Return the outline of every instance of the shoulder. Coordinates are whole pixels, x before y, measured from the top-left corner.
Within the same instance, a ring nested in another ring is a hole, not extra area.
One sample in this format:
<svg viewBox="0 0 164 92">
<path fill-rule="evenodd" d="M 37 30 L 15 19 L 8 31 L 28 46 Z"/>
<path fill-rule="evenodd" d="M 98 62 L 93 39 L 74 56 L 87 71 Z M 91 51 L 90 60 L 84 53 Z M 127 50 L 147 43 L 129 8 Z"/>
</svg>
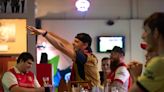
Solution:
<svg viewBox="0 0 164 92">
<path fill-rule="evenodd" d="M 15 76 L 14 75 L 13 73 L 8 71 L 7 73 L 6 71 L 3 75 L 3 77 Z"/>
<path fill-rule="evenodd" d="M 5 72 L 2 77 L 2 82 L 6 80 L 14 79 L 15 77 L 15 75 L 13 73 L 9 72 Z"/>
<path fill-rule="evenodd" d="M 164 57 L 155 57 L 151 59 L 148 64 L 145 70 L 156 71 L 160 71 L 158 70 L 164 69 L 163 65 L 164 67 Z"/>
<path fill-rule="evenodd" d="M 149 61 L 149 62 L 143 73 L 144 74 L 140 76 L 137 81 L 138 81 L 138 84 L 141 84 L 142 87 L 148 90 L 152 90 L 150 91 L 154 92 L 158 90 L 161 89 L 162 86 L 164 82 L 163 81 L 164 75 L 164 71 L 161 70 L 164 69 L 164 57 L 158 56 L 153 58 Z"/>
<path fill-rule="evenodd" d="M 154 76 L 164 76 L 164 71 L 158 71 L 164 69 L 164 57 L 155 57 L 151 59 L 148 64 L 146 68 L 145 67 L 144 75 L 147 76 L 153 75 Z"/>
<path fill-rule="evenodd" d="M 128 72 L 128 70 L 126 66 L 119 66 L 116 70 L 116 72 Z"/>
<path fill-rule="evenodd" d="M 97 64 L 98 62 L 98 60 L 96 56 L 95 55 L 91 53 L 92 54 L 88 54 L 87 57 L 87 61 L 91 62 L 89 63 Z"/>
<path fill-rule="evenodd" d="M 76 57 L 87 57 L 87 56 L 83 51 L 79 50 L 75 51 L 76 53 Z"/>
<path fill-rule="evenodd" d="M 164 57 L 158 56 L 153 58 L 149 61 L 148 66 L 151 66 L 154 65 L 152 66 L 157 65 L 164 65 Z"/>
<path fill-rule="evenodd" d="M 2 79 L 3 80 L 7 80 L 5 79 L 9 80 L 7 79 L 12 79 L 16 78 L 13 72 L 15 72 L 15 70 L 16 69 L 12 68 L 10 69 L 6 72 L 3 74 Z"/>
<path fill-rule="evenodd" d="M 124 83 L 129 79 L 130 75 L 130 74 L 127 69 L 126 66 L 121 66 L 118 68 L 117 69 L 115 72 L 114 80 L 118 80 L 122 82 L 123 83 Z"/>
<path fill-rule="evenodd" d="M 118 68 L 117 69 L 115 72 L 115 78 L 118 78 L 125 79 L 125 80 L 129 78 L 130 76 L 130 74 L 126 67 L 127 66 L 121 66 Z"/>
</svg>

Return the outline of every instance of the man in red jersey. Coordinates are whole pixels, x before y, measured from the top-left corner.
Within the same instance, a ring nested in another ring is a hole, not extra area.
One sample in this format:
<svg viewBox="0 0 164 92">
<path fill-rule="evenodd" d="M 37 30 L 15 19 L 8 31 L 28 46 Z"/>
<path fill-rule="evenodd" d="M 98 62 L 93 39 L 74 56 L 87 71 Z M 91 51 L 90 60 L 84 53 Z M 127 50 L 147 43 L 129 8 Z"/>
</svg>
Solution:
<svg viewBox="0 0 164 92">
<path fill-rule="evenodd" d="M 29 70 L 32 66 L 33 62 L 34 64 L 34 59 L 32 55 L 31 54 L 27 52 L 22 52 L 24 53 L 21 53 L 17 60 L 17 64 L 12 68 L 10 69 L 6 72 L 4 74 L 2 78 L 2 83 L 4 90 L 4 92 L 47 92 L 45 91 L 50 89 L 47 87 L 41 87 L 37 80 L 35 75 Z"/>
<path fill-rule="evenodd" d="M 109 82 L 110 87 L 109 88 L 109 92 L 110 92 L 114 89 L 117 89 L 118 91 L 119 92 L 128 92 L 129 89 L 131 85 L 131 77 L 129 72 L 126 66 L 124 59 L 125 54 L 123 50 L 121 50 L 123 49 L 117 46 L 116 46 L 112 49 L 110 58 L 111 60 L 110 66 L 111 72 L 109 75 L 110 83 Z"/>
</svg>

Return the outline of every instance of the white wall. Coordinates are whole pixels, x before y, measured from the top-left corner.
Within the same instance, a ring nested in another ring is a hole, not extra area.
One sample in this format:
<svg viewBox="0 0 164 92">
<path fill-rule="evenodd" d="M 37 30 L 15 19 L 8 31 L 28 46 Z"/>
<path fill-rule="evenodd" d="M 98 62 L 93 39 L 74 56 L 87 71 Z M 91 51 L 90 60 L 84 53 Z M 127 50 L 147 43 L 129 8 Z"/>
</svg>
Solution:
<svg viewBox="0 0 164 92">
<path fill-rule="evenodd" d="M 143 27 L 142 23 L 143 25 L 143 20 L 131 20 L 130 25 L 131 23 L 131 29 L 130 27 L 131 31 L 130 30 L 131 33 L 130 34 L 131 38 L 130 36 L 131 40 L 130 42 L 131 46 L 130 48 L 131 54 L 131 59 L 134 60 L 138 60 L 142 63 L 145 63 L 145 58 L 144 54 L 145 56 L 145 51 L 140 48 L 140 44 L 143 40 L 141 38 L 142 33 L 144 30 L 143 31 Z"/>
<path fill-rule="evenodd" d="M 109 56 L 109 54 L 101 53 L 97 53 L 96 50 L 96 45 L 97 47 L 96 41 L 96 37 L 102 35 L 123 35 L 126 37 L 125 40 L 125 55 L 126 53 L 125 59 L 126 63 L 130 61 L 131 59 L 135 59 L 143 61 L 144 57 L 143 58 L 143 53 L 139 46 L 140 46 L 139 44 L 141 41 L 140 37 L 142 32 L 142 20 L 114 20 L 115 24 L 112 26 L 106 25 L 106 21 L 108 20 L 42 20 L 42 28 L 46 29 L 47 30 L 52 31 L 61 36 L 67 39 L 67 40 L 72 41 L 74 37 L 77 33 L 84 32 L 90 34 L 93 39 L 92 47 L 93 51 L 96 55 L 98 57 L 99 63 L 99 70 L 101 70 L 101 59 L 105 56 Z M 59 62 L 62 63 L 64 62 Z"/>
<path fill-rule="evenodd" d="M 160 11 L 164 12 L 164 0 L 89 0 L 91 3 L 91 5 L 88 11 L 89 12 L 83 13 L 77 12 L 77 11 L 75 7 L 75 1 L 77 0 L 36 0 L 38 4 L 37 5 L 38 13 L 35 15 L 38 17 L 46 18 L 50 18 L 69 19 L 108 19 L 129 19 L 136 18 L 134 19 L 140 18 L 138 19 L 144 18 L 156 11 Z"/>
</svg>

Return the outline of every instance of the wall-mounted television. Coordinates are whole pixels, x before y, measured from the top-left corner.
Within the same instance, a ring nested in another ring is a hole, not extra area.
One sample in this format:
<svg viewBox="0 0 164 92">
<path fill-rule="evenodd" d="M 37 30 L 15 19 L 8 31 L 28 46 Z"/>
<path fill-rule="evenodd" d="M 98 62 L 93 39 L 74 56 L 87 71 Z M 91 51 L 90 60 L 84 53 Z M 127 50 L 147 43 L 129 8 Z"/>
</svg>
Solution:
<svg viewBox="0 0 164 92">
<path fill-rule="evenodd" d="M 112 47 L 117 46 L 121 47 L 125 52 L 125 36 L 98 36 L 97 39 L 97 52 L 104 53 L 109 52 L 114 48 Z"/>
</svg>

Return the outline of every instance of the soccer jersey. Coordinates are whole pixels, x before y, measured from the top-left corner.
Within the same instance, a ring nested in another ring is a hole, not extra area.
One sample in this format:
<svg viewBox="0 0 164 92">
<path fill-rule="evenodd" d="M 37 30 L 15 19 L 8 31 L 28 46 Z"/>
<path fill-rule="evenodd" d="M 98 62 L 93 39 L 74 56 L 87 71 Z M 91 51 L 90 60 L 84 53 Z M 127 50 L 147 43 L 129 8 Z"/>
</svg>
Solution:
<svg viewBox="0 0 164 92">
<path fill-rule="evenodd" d="M 32 72 L 30 72 L 30 71 L 24 74 L 20 73 L 18 69 L 15 67 L 11 69 L 3 75 L 2 81 L 3 87 L 5 92 L 10 92 L 10 89 L 15 86 L 17 85 L 21 87 L 29 88 L 40 87 L 40 85 L 36 79 L 36 78 Z"/>
<path fill-rule="evenodd" d="M 142 76 L 138 78 L 137 84 L 144 90 L 148 92 L 164 92 L 164 57 L 160 56 L 159 56 L 152 58 L 149 62 L 146 68 L 145 69 L 145 70 Z"/>
<path fill-rule="evenodd" d="M 122 83 L 123 87 L 122 85 L 122 88 L 119 89 L 123 91 L 120 92 L 128 92 L 128 90 L 131 84 L 130 81 L 131 83 L 130 78 L 131 78 L 130 75 L 129 71 L 127 69 L 126 65 L 122 64 L 115 70 L 116 71 L 111 72 L 108 78 L 109 80 L 110 78 L 110 83 L 114 82 L 115 81 L 120 81 L 118 82 Z"/>
</svg>

